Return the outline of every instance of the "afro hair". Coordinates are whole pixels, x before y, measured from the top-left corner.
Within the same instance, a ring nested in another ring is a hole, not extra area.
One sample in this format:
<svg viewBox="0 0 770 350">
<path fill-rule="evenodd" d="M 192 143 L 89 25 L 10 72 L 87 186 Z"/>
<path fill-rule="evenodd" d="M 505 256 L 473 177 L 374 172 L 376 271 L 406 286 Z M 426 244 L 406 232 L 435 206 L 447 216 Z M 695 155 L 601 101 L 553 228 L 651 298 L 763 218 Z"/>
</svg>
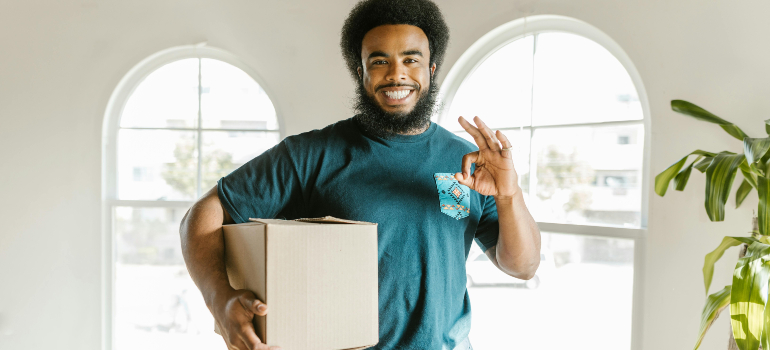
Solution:
<svg viewBox="0 0 770 350">
<path fill-rule="evenodd" d="M 351 11 L 343 26 L 341 36 L 341 50 L 347 66 L 354 80 L 360 80 L 357 70 L 361 65 L 362 42 L 365 35 L 372 29 L 381 25 L 400 24 L 413 25 L 423 30 L 429 40 L 430 60 L 431 64 L 435 63 L 438 69 L 442 63 L 449 40 L 449 29 L 437 5 L 429 0 L 362 0 Z"/>
</svg>

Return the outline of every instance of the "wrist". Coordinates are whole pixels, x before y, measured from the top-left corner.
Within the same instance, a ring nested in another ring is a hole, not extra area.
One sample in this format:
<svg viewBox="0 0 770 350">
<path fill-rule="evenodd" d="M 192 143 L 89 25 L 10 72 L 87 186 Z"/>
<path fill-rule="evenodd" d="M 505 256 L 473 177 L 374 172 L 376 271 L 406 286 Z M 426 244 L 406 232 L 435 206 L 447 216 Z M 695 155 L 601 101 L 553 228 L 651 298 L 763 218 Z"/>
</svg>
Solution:
<svg viewBox="0 0 770 350">
<path fill-rule="evenodd" d="M 517 184 L 514 189 L 511 193 L 494 195 L 495 202 L 499 205 L 502 204 L 512 204 L 519 199 L 523 200 L 523 193 L 521 189 Z"/>
<path fill-rule="evenodd" d="M 205 298 L 207 306 L 215 317 L 218 316 L 219 310 L 224 310 L 227 304 L 232 297 L 236 290 L 228 284 L 226 285 L 222 285 L 217 287 L 209 294 L 208 298 Z"/>
</svg>

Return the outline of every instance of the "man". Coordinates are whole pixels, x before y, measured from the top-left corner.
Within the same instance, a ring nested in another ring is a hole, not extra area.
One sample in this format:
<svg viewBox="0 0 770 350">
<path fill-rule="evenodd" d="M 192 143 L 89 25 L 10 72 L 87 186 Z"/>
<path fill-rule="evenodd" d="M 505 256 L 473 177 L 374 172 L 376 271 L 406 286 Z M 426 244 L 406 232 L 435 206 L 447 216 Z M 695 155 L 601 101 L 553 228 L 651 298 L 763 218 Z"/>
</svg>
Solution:
<svg viewBox="0 0 770 350">
<path fill-rule="evenodd" d="M 448 39 L 448 29 L 437 6 L 429 0 L 365 0 L 354 7 L 343 28 L 341 44 L 344 58 L 358 88 L 357 115 L 324 128 L 288 138 L 224 178 L 189 210 L 180 228 L 186 264 L 231 349 L 269 349 L 256 337 L 251 321 L 255 315 L 265 315 L 268 308 L 249 291 L 231 289 L 224 269 L 222 224 L 247 222 L 248 218 L 293 218 L 327 216 L 378 223 L 378 245 L 380 341 L 374 349 L 469 349 L 470 304 L 466 289 L 465 261 L 474 238 L 497 267 L 512 276 L 529 280 L 539 265 L 540 233 L 525 205 L 511 156 L 511 143 L 500 131 L 494 133 L 477 117 L 474 126 L 461 117 L 460 124 L 472 135 L 479 148 L 429 121 L 436 105 L 435 73 L 442 62 Z"/>
</svg>

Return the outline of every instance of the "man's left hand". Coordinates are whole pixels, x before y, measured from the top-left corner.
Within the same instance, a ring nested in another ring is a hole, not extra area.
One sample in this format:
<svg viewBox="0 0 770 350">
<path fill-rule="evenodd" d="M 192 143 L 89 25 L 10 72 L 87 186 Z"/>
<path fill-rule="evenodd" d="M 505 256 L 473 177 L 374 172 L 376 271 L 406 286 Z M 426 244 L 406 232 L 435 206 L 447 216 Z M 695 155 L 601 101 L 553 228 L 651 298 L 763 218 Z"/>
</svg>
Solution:
<svg viewBox="0 0 770 350">
<path fill-rule="evenodd" d="M 478 117 L 474 117 L 475 127 L 463 117 L 459 117 L 458 122 L 473 138 L 480 150 L 466 154 L 462 160 L 462 173 L 456 173 L 455 177 L 461 185 L 465 185 L 483 195 L 492 195 L 497 199 L 510 198 L 518 194 L 521 190 L 518 184 L 518 176 L 515 170 L 512 158 L 511 143 L 501 131 L 494 132 Z M 471 166 L 474 162 L 476 166 L 474 173 L 471 176 Z"/>
</svg>

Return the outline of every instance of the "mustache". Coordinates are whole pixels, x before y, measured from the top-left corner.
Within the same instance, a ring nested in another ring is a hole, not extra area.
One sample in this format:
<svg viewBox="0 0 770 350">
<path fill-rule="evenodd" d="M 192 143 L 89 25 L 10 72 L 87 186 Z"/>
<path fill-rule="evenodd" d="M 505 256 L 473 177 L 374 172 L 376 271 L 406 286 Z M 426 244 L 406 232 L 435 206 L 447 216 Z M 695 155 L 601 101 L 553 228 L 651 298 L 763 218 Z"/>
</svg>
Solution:
<svg viewBox="0 0 770 350">
<path fill-rule="evenodd" d="M 375 88 L 375 92 L 376 92 L 384 88 L 399 87 L 410 87 L 418 91 L 420 90 L 420 86 L 417 84 L 394 83 L 391 83 L 387 84 L 378 86 Z"/>
</svg>

